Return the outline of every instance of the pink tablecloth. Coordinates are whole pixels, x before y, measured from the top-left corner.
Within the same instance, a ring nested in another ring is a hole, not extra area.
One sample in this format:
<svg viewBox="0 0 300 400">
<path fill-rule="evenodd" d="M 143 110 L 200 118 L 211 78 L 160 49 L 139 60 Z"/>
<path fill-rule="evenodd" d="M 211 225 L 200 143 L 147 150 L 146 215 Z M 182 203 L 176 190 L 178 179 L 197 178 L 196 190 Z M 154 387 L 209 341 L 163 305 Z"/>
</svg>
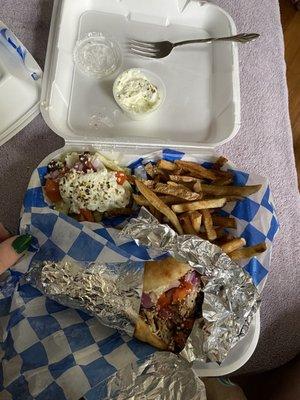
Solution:
<svg viewBox="0 0 300 400">
<path fill-rule="evenodd" d="M 242 109 L 242 127 L 236 137 L 229 143 L 218 149 L 221 154 L 225 154 L 242 169 L 255 172 L 269 178 L 276 203 L 281 230 L 275 241 L 272 265 L 267 284 L 264 291 L 261 312 L 262 319 L 261 334 L 257 350 L 241 372 L 251 372 L 270 369 L 281 365 L 296 355 L 300 349 L 299 291 L 296 272 L 299 266 L 300 254 L 300 209 L 288 108 L 288 101 L 283 50 L 283 41 L 278 3 L 274 0 L 217 0 L 216 3 L 228 11 L 234 19 L 240 32 L 260 32 L 262 37 L 252 46 L 240 46 L 240 66 Z M 26 128 L 9 142 L 0 148 L 0 219 L 12 230 L 16 230 L 23 196 L 32 171 L 45 156 L 63 145 L 63 140 L 53 133 L 39 116 Z M 51 14 L 52 0 L 1 0 L 1 18 L 16 34 L 30 50 L 42 67 L 44 63 Z"/>
</svg>

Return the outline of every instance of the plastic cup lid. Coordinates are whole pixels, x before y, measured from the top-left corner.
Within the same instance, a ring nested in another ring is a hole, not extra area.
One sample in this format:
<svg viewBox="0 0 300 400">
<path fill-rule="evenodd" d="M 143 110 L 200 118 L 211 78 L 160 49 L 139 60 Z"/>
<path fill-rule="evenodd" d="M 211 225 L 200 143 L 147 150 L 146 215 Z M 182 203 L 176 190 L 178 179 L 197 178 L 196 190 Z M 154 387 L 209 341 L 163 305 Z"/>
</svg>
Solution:
<svg viewBox="0 0 300 400">
<path fill-rule="evenodd" d="M 42 75 L 42 70 L 27 50 L 8 28 L 0 20 L 0 145 L 5 143 L 22 129 L 38 115 L 40 111 L 39 107 L 41 91 Z"/>
</svg>

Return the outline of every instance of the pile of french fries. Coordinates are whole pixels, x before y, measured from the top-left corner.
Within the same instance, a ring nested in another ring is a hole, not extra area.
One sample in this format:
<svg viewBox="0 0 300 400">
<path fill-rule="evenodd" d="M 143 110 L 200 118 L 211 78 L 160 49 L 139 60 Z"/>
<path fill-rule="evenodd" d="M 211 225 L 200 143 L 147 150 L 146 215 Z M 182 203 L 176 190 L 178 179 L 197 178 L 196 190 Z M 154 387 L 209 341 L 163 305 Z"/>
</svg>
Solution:
<svg viewBox="0 0 300 400">
<path fill-rule="evenodd" d="M 164 160 L 158 161 L 156 165 L 150 163 L 145 166 L 146 171 L 150 179 L 142 181 L 131 176 L 130 181 L 137 189 L 140 194 L 134 194 L 133 198 L 136 204 L 146 207 L 160 222 L 169 224 L 180 234 L 189 234 L 198 236 L 217 245 L 235 261 L 245 259 L 266 251 L 266 242 L 249 247 L 245 247 L 245 238 L 236 237 L 225 228 L 236 229 L 236 220 L 231 217 L 226 217 L 219 215 L 219 211 L 228 202 L 240 200 L 260 190 L 262 185 L 246 186 L 233 186 L 233 172 L 221 170 L 228 160 L 224 157 L 219 157 L 210 170 L 194 162 L 180 160 L 172 162 Z"/>
</svg>

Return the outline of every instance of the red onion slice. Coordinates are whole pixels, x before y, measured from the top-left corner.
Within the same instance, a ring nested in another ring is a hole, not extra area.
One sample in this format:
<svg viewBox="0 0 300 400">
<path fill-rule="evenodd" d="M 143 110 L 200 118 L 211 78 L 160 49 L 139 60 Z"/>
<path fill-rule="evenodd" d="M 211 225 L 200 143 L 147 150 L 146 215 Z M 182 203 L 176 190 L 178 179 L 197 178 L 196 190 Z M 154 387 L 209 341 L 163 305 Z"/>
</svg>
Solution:
<svg viewBox="0 0 300 400">
<path fill-rule="evenodd" d="M 193 270 L 193 271 L 188 272 L 185 276 L 185 282 L 188 282 L 192 284 L 192 285 L 196 285 L 200 283 L 200 278 L 197 272 Z"/>
<path fill-rule="evenodd" d="M 153 305 L 152 301 L 149 294 L 143 292 L 142 295 L 141 299 L 141 303 L 144 308 L 151 308 Z"/>
</svg>

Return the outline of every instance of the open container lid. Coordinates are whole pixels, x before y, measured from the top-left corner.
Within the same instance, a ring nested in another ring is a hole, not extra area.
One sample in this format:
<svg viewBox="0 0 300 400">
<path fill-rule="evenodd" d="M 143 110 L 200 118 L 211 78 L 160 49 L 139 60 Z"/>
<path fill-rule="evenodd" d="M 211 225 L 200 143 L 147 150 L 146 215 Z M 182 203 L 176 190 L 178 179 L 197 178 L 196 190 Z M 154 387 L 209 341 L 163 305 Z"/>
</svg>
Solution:
<svg viewBox="0 0 300 400">
<path fill-rule="evenodd" d="M 40 102 L 42 75 L 42 70 L 30 54 L 22 44 L 4 24 L 0 20 L 0 145 L 2 145 L 16 134 L 34 119 L 39 114 L 40 110 L 39 106 Z"/>
<path fill-rule="evenodd" d="M 117 39 L 135 36 L 141 40 L 164 40 L 176 41 L 190 37 L 229 36 L 237 33 L 233 20 L 224 10 L 212 4 L 200 1 L 158 0 L 93 0 L 87 1 L 55 0 L 48 45 L 41 100 L 41 113 L 50 128 L 65 139 L 67 145 L 87 145 L 107 147 L 151 149 L 161 147 L 165 147 L 196 151 L 213 148 L 231 139 L 237 132 L 240 126 L 240 102 L 237 43 L 223 42 L 204 45 L 193 45 L 179 48 L 165 59 L 153 60 L 131 55 L 123 55 L 123 65 L 120 72 L 130 67 L 145 68 L 154 72 L 162 78 L 167 88 L 167 98 L 161 109 L 142 121 L 123 121 L 115 123 L 113 115 L 122 114 L 112 97 L 112 86 L 116 75 L 111 80 L 97 81 L 83 75 L 74 65 L 74 49 L 77 42 L 91 32 L 103 31 L 114 35 Z"/>
</svg>

